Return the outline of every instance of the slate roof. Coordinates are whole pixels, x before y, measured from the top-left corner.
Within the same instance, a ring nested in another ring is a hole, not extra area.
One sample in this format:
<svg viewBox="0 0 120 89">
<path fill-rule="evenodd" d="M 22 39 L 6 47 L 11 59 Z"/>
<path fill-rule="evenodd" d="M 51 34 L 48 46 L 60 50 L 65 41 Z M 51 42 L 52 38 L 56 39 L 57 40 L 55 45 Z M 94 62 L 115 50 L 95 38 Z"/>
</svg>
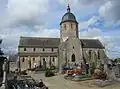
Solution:
<svg viewBox="0 0 120 89">
<path fill-rule="evenodd" d="M 50 48 L 54 47 L 54 48 L 58 47 L 60 42 L 60 38 L 50 38 L 36 37 L 22 37 L 20 38 L 19 47 L 40 47 L 45 48 L 46 47 Z M 97 48 L 104 49 L 104 47 L 101 42 L 97 39 L 80 39 L 80 40 L 82 44 L 82 48 Z"/>
<path fill-rule="evenodd" d="M 70 21 L 77 22 L 75 17 L 73 13 L 67 12 L 69 13 L 65 13 L 65 14 L 62 18 L 61 24 L 62 23 L 68 21 Z"/>
<path fill-rule="evenodd" d="M 76 18 L 74 14 L 70 12 L 70 7 L 68 6 L 67 10 L 67 14 L 66 12 L 62 18 L 62 20 L 60 24 L 64 22 L 71 21 L 72 22 L 76 22 L 77 24 Z"/>
<path fill-rule="evenodd" d="M 104 49 L 104 47 L 101 42 L 97 39 L 80 39 L 81 43 L 82 43 L 82 47 L 85 48 L 97 48 Z"/>
<path fill-rule="evenodd" d="M 43 38 L 39 37 L 22 37 L 20 38 L 19 47 L 50 47 L 50 48 L 54 47 L 58 47 L 60 40 L 60 38 L 45 38 L 41 37 Z"/>
</svg>

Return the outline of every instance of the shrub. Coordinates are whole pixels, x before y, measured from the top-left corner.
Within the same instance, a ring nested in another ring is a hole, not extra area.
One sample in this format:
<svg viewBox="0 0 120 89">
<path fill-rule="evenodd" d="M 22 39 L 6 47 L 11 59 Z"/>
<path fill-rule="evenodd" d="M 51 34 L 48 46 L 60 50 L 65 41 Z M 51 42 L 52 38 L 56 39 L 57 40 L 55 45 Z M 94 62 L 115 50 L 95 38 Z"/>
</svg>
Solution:
<svg viewBox="0 0 120 89">
<path fill-rule="evenodd" d="M 51 67 L 50 65 L 50 69 L 53 70 L 56 68 L 53 64 Z"/>
<path fill-rule="evenodd" d="M 93 79 L 97 79 L 106 80 L 107 78 L 107 74 L 104 72 L 100 71 L 99 73 L 94 73 L 92 76 Z"/>
<path fill-rule="evenodd" d="M 47 77 L 51 77 L 56 75 L 49 69 L 47 69 L 45 73 L 46 78 Z"/>
<path fill-rule="evenodd" d="M 96 67 L 94 61 L 92 64 L 91 75 L 93 74 Z"/>
<path fill-rule="evenodd" d="M 27 75 L 26 71 L 21 71 L 21 73 L 19 74 L 26 75 Z"/>
<path fill-rule="evenodd" d="M 101 72 L 99 76 L 100 76 L 100 79 L 105 80 L 107 79 L 107 74 L 105 72 Z"/>
</svg>

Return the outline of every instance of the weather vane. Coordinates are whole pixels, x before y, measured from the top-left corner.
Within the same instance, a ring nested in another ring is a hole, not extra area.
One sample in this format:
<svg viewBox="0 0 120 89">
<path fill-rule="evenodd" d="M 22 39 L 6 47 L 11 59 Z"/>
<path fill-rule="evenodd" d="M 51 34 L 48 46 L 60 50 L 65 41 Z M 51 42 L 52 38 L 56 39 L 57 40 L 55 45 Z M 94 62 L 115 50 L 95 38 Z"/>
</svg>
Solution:
<svg viewBox="0 0 120 89">
<path fill-rule="evenodd" d="M 68 6 L 70 5 L 70 2 L 71 1 L 67 0 Z"/>
<path fill-rule="evenodd" d="M 67 0 L 68 4 L 68 6 L 67 11 L 70 12 L 70 2 L 71 1 Z"/>
</svg>

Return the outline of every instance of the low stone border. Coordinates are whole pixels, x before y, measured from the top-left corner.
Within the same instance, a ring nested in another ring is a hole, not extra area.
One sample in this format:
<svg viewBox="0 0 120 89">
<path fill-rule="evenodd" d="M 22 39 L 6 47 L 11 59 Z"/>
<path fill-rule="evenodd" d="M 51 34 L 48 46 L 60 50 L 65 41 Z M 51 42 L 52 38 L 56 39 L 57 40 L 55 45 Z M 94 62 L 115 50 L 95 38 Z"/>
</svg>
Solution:
<svg viewBox="0 0 120 89">
<path fill-rule="evenodd" d="M 64 76 L 64 78 L 69 80 L 76 81 L 80 81 L 91 80 L 93 78 L 89 77 L 86 77 L 82 76 L 84 77 L 80 76 Z"/>
<path fill-rule="evenodd" d="M 74 78 L 71 76 L 64 76 L 64 79 L 71 80 Z"/>
<path fill-rule="evenodd" d="M 120 81 L 116 80 L 104 80 L 106 81 L 101 80 L 97 79 L 99 80 L 95 80 L 95 85 L 102 87 L 113 84 L 118 83 L 120 83 Z"/>
</svg>

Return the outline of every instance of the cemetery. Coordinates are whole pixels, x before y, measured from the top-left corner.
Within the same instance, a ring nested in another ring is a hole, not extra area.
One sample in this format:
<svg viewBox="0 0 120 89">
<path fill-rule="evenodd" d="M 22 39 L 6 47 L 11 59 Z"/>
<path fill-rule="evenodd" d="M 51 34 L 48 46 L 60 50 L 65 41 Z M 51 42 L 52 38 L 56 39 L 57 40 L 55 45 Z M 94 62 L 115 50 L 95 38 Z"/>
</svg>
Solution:
<svg viewBox="0 0 120 89">
<path fill-rule="evenodd" d="M 101 87 L 108 85 L 116 83 L 120 83 L 120 64 L 116 62 L 108 60 L 109 61 L 104 62 L 104 64 L 101 64 L 99 67 L 95 68 L 93 73 L 87 73 L 91 71 L 92 70 L 86 70 L 86 72 L 81 68 L 77 67 L 79 68 L 75 67 L 70 69 L 63 70 L 63 74 L 65 79 L 73 81 L 78 81 L 76 82 L 81 81 L 90 80 L 94 80 L 94 83 L 99 86 L 103 86 Z"/>
<path fill-rule="evenodd" d="M 5 55 L 1 53 L 1 72 L 2 80 L 1 87 L 0 89 L 22 89 L 26 88 L 31 89 L 35 89 L 40 86 L 39 84 L 40 82 L 36 80 L 42 79 L 42 78 L 48 80 L 51 78 L 55 83 L 58 78 L 61 81 L 65 80 L 64 79 L 69 82 L 76 82 L 81 83 L 83 81 L 90 82 L 91 84 L 91 81 L 94 83 L 92 84 L 100 87 L 103 87 L 120 83 L 120 63 L 117 61 L 113 61 L 109 59 L 104 60 L 104 62 L 100 64 L 95 66 L 96 65 L 89 65 L 89 63 L 83 64 L 76 64 L 68 66 L 64 66 L 61 73 L 57 73 L 56 68 L 52 67 L 45 69 L 47 70 L 43 72 L 45 77 L 41 76 L 41 70 L 39 70 L 39 67 L 37 67 L 32 70 L 27 70 L 21 71 L 17 69 L 14 71 L 9 70 L 9 62 L 7 58 L 8 57 L 2 56 Z M 44 89 L 48 89 L 49 87 L 48 85 L 48 88 L 46 82 L 43 84 L 44 88 Z M 53 79 L 57 78 L 56 79 L 56 80 Z M 42 80 L 40 81 L 43 82 Z"/>
</svg>

